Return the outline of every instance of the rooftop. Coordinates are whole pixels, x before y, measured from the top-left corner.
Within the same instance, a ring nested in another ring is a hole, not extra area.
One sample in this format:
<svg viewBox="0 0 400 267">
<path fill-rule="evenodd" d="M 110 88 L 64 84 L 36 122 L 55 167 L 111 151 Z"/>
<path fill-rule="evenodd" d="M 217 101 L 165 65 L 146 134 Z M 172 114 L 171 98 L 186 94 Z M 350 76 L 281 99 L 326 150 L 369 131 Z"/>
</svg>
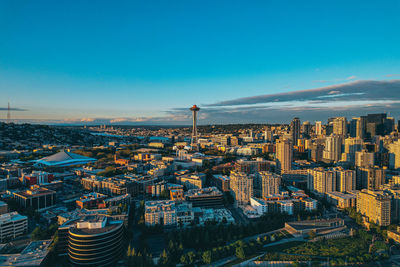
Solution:
<svg viewBox="0 0 400 267">
<path fill-rule="evenodd" d="M 225 181 L 229 181 L 230 179 L 230 177 L 226 175 L 222 175 L 218 174 L 212 176 L 218 179 L 224 180 Z"/>
<path fill-rule="evenodd" d="M 203 196 L 219 196 L 223 194 L 215 187 L 206 187 L 208 188 L 196 189 L 192 189 L 187 191 L 185 195 L 188 197 Z"/>
<path fill-rule="evenodd" d="M 107 197 L 107 195 L 102 194 L 94 192 L 91 192 L 91 193 L 83 195 L 78 201 L 85 202 L 86 202 L 98 199 L 103 199 Z"/>
<path fill-rule="evenodd" d="M 98 160 L 93 158 L 87 157 L 81 155 L 66 151 L 62 151 L 53 155 L 37 160 L 36 163 L 39 164 L 49 166 L 58 167 L 62 167 L 76 165 L 86 164 L 90 162 L 94 162 Z"/>
<path fill-rule="evenodd" d="M 16 195 L 19 195 L 23 197 L 30 197 L 34 196 L 35 197 L 43 195 L 51 194 L 55 194 L 56 192 L 52 190 L 50 190 L 46 188 L 36 186 L 30 189 L 23 191 L 13 193 Z"/>
<path fill-rule="evenodd" d="M 76 234 L 85 235 L 100 234 L 112 231 L 122 225 L 122 221 L 117 220 L 115 221 L 103 215 L 90 215 L 83 217 L 78 221 L 77 221 L 75 226 L 70 228 L 71 232 Z"/>
<path fill-rule="evenodd" d="M 7 213 L 0 215 L 0 225 L 6 222 L 15 221 L 24 220 L 22 219 L 27 219 L 27 217 L 19 214 L 19 213 L 15 211 L 13 212 Z"/>
<path fill-rule="evenodd" d="M 40 241 L 34 241 L 29 244 L 21 253 L 17 254 L 12 254 L 8 255 L 0 256 L 0 265 L 3 266 L 41 266 L 49 251 L 49 246 L 53 240 L 42 240 Z"/>
</svg>

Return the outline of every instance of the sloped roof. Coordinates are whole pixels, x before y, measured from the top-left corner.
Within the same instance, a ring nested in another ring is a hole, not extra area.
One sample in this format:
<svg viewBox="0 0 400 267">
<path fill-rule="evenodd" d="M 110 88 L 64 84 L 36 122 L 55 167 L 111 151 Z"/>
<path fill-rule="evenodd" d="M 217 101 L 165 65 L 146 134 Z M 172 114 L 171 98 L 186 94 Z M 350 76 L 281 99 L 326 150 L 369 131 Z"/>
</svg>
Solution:
<svg viewBox="0 0 400 267">
<path fill-rule="evenodd" d="M 75 165 L 85 164 L 87 163 L 96 161 L 96 159 L 84 156 L 70 152 L 65 151 L 61 151 L 53 155 L 37 160 L 37 164 L 40 164 L 48 166 L 57 166 L 61 167 Z"/>
</svg>

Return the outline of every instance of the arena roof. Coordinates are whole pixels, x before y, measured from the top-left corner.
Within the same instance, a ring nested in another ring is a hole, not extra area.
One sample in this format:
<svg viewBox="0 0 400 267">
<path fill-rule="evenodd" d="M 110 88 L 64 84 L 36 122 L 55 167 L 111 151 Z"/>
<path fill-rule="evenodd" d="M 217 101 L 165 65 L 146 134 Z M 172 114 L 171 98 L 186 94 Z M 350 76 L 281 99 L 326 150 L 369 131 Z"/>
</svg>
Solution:
<svg viewBox="0 0 400 267">
<path fill-rule="evenodd" d="M 70 152 L 65 151 L 61 151 L 53 155 L 40 159 L 36 161 L 36 164 L 54 167 L 63 167 L 75 165 L 79 165 L 86 164 L 88 163 L 97 161 L 96 159 L 84 156 Z"/>
</svg>

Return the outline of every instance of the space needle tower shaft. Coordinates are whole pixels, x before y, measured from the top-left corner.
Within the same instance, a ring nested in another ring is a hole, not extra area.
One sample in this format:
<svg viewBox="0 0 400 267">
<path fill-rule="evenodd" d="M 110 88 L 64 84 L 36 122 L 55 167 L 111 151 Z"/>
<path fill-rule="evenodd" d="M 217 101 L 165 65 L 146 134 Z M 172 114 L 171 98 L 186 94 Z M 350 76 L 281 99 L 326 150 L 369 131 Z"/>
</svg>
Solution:
<svg viewBox="0 0 400 267">
<path fill-rule="evenodd" d="M 197 124 L 197 113 L 200 109 L 197 105 L 193 105 L 190 109 L 192 111 L 193 117 L 193 127 L 192 132 L 191 145 L 192 149 L 198 150 L 198 141 Z"/>
</svg>

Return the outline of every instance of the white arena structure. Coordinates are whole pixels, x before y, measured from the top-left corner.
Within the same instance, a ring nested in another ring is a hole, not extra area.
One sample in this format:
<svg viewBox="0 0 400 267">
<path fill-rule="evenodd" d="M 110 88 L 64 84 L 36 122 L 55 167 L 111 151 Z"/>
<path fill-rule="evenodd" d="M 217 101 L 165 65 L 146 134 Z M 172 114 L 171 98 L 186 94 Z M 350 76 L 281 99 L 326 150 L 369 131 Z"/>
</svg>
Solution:
<svg viewBox="0 0 400 267">
<path fill-rule="evenodd" d="M 37 160 L 35 165 L 43 166 L 56 167 L 64 167 L 76 165 L 80 165 L 89 163 L 97 161 L 97 159 L 92 158 L 69 152 L 65 151 L 61 151 L 53 155 Z"/>
</svg>

